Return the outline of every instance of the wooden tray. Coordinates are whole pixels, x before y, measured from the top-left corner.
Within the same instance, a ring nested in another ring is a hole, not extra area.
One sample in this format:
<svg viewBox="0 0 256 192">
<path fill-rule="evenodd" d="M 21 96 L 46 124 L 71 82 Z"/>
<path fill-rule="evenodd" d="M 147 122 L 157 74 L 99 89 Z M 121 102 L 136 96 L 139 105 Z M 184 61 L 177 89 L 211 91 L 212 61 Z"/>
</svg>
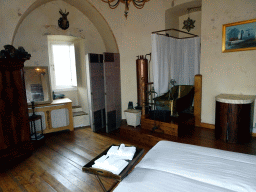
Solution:
<svg viewBox="0 0 256 192">
<path fill-rule="evenodd" d="M 108 150 L 113 146 L 120 146 L 118 145 L 114 145 L 114 144 L 110 146 L 100 154 L 93 159 L 85 165 L 82 167 L 82 171 L 90 174 L 97 175 L 105 177 L 114 179 L 118 181 L 120 181 L 128 175 L 129 171 L 131 171 L 133 167 L 140 158 L 144 152 L 144 149 L 142 148 L 137 148 L 136 146 L 136 151 L 132 160 L 127 160 L 129 163 L 125 169 L 118 175 L 114 174 L 113 173 L 102 169 L 94 168 L 91 166 L 93 165 L 95 160 L 96 160 L 102 156 L 107 154 Z M 124 145 L 127 146 L 132 146 L 130 145 Z"/>
</svg>

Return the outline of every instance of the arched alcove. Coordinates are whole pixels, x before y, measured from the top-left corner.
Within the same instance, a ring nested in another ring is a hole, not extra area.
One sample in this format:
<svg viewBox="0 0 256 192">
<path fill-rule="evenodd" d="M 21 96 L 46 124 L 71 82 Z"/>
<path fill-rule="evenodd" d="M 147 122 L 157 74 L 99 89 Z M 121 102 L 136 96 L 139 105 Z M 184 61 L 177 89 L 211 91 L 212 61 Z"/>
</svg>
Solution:
<svg viewBox="0 0 256 192">
<path fill-rule="evenodd" d="M 191 18 L 194 20 L 193 16 L 196 18 L 196 24 L 195 22 L 196 27 L 189 32 L 200 36 L 201 32 L 201 9 L 192 9 L 189 13 L 189 15 L 188 16 L 188 11 L 187 11 L 189 8 L 200 7 L 202 6 L 202 0 L 192 0 L 189 2 L 183 3 L 166 10 L 165 15 L 165 28 L 168 29 L 172 28 L 179 29 L 185 31 L 187 30 L 182 29 L 182 23 L 184 19 L 188 19 L 186 18 L 190 15 L 193 15 Z M 181 36 L 183 35 L 177 32 L 173 32 L 172 35 L 179 37 L 183 37 Z"/>
<path fill-rule="evenodd" d="M 119 51 L 116 40 L 112 31 L 110 27 L 104 18 L 100 13 L 91 3 L 86 0 L 81 1 L 65 0 L 61 0 L 73 6 L 85 15 L 94 25 L 97 29 L 102 38 L 107 52 L 113 52 L 118 53 Z M 20 26 L 27 16 L 33 11 L 37 8 L 49 2 L 53 1 L 55 0 L 37 0 L 27 9 L 21 17 L 15 29 L 12 40 L 12 44 L 13 44 L 17 33 Z"/>
<path fill-rule="evenodd" d="M 26 64 L 26 66 L 49 66 L 49 59 L 47 35 L 65 35 L 74 37 L 78 37 L 74 41 L 76 52 L 76 62 L 78 82 L 77 90 L 61 90 L 59 93 L 63 93 L 67 97 L 71 99 L 73 105 L 78 105 L 82 107 L 83 111 L 87 112 L 87 97 L 86 78 L 85 55 L 88 53 L 96 53 L 109 52 L 120 53 L 114 36 L 108 24 L 100 13 L 86 0 L 81 1 L 63 0 L 37 0 L 28 8 L 20 18 L 13 34 L 12 43 L 15 47 L 22 46 L 32 55 L 31 59 Z M 70 12 L 68 19 L 70 22 L 70 26 L 67 30 L 63 30 L 58 27 L 58 20 L 61 16 L 59 13 L 60 7 L 64 12 L 65 8 Z M 89 123 L 89 119 L 85 121 Z"/>
<path fill-rule="evenodd" d="M 17 47 L 21 45 L 32 55 L 31 59 L 25 65 L 39 66 L 48 66 L 49 64 L 48 42 L 47 37 L 49 35 L 61 35 L 80 38 L 84 43 L 84 50 L 82 54 L 84 55 L 88 53 L 101 53 L 107 51 L 104 40 L 95 26 L 84 14 L 75 7 L 69 4 L 64 1 L 50 1 L 33 10 L 30 14 L 25 17 L 19 25 L 19 27 L 15 33 L 15 37 L 13 41 L 13 45 Z M 58 25 L 58 19 L 62 16 L 58 13 L 60 9 L 65 10 L 69 12 L 68 19 L 71 26 L 66 30 L 61 29 Z"/>
</svg>

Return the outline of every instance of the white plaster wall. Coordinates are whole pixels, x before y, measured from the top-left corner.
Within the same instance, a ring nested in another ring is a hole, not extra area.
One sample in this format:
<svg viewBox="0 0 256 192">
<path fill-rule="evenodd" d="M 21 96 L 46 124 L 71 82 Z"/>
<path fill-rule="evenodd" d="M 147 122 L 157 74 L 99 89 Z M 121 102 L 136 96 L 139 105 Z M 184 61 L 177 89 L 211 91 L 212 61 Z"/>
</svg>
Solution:
<svg viewBox="0 0 256 192">
<path fill-rule="evenodd" d="M 256 50 L 249 51 L 245 51 L 222 53 L 222 25 L 224 24 L 247 20 L 256 18 L 256 1 L 254 0 L 209 0 L 203 0 L 202 5 L 202 24 L 201 35 L 202 39 L 201 58 L 201 73 L 203 77 L 202 109 L 202 122 L 211 124 L 215 124 L 215 96 L 222 93 L 233 94 L 256 95 L 256 67 L 255 63 L 256 57 Z"/>
<path fill-rule="evenodd" d="M 11 44 L 11 41 L 13 34 L 14 31 L 19 19 L 21 16 L 26 10 L 35 0 L 21 0 L 23 1 L 15 0 L 7 0 L 9 1 L 4 0 L 0 0 L 0 25 L 1 27 L 0 32 L 1 30 L 0 37 L 0 48 L 2 51 L 3 46 L 7 44 Z"/>
<path fill-rule="evenodd" d="M 174 7 L 178 5 L 179 5 L 193 1 L 203 1 L 201 0 L 164 0 L 163 3 L 166 8 L 169 8 Z"/>
<path fill-rule="evenodd" d="M 85 46 L 85 40 L 81 39 L 82 40 L 77 40 L 75 43 L 76 55 L 77 63 L 78 61 L 79 65 L 77 65 L 77 76 L 78 80 L 77 89 L 77 94 L 79 102 L 79 105 L 82 107 L 83 111 L 89 114 L 89 109 L 87 93 L 87 79 L 86 74 L 85 55 L 90 52 L 87 51 L 89 51 L 88 46 Z M 84 116 L 84 122 L 86 125 L 90 125 L 90 121 L 89 116 L 88 114 L 85 118 Z M 96 52 L 102 50 L 94 50 L 93 53 L 103 53 L 101 52 Z"/>
<path fill-rule="evenodd" d="M 85 44 L 88 48 L 88 51 L 101 51 L 105 50 L 103 42 L 98 32 L 94 26 L 82 13 L 72 6 L 62 1 L 55 1 L 44 4 L 36 9 L 29 15 L 26 18 L 21 24 L 14 41 L 14 46 L 16 47 L 22 45 L 32 56 L 30 60 L 25 63 L 25 65 L 41 65 L 48 66 L 49 62 L 48 54 L 48 50 L 47 35 L 65 35 L 77 37 L 85 39 Z M 58 27 L 58 19 L 62 16 L 58 13 L 60 9 L 69 11 L 68 19 L 70 23 L 69 29 L 63 30 Z"/>
<path fill-rule="evenodd" d="M 184 20 L 187 20 L 188 16 L 188 12 L 187 9 L 190 8 L 200 7 L 201 6 L 202 2 L 202 0 L 183 0 L 177 1 L 179 0 L 174 0 L 172 5 L 171 8 L 167 9 L 165 13 L 165 28 L 168 29 L 173 28 L 177 29 L 188 32 L 187 31 L 186 29 L 182 29 Z M 201 32 L 201 13 L 200 8 L 199 9 L 195 9 L 191 10 L 190 11 L 189 15 L 191 19 L 196 20 L 195 27 L 195 28 L 190 31 L 192 33 L 200 36 Z M 173 36 L 182 38 L 183 37 L 189 37 L 189 35 L 185 35 L 185 34 L 173 31 L 169 31 L 168 33 Z"/>
</svg>

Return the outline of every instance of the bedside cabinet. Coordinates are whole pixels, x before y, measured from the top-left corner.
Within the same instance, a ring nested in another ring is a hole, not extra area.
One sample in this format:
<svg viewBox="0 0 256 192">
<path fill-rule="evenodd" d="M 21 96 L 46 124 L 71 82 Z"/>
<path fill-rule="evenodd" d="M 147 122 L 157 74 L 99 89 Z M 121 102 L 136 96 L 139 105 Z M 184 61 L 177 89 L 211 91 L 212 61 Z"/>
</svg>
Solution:
<svg viewBox="0 0 256 192">
<path fill-rule="evenodd" d="M 253 116 L 254 104 L 255 96 L 243 95 L 223 94 L 216 96 L 216 105 L 215 128 L 215 138 L 222 140 L 229 143 L 245 143 L 250 142 L 253 125 Z"/>
</svg>

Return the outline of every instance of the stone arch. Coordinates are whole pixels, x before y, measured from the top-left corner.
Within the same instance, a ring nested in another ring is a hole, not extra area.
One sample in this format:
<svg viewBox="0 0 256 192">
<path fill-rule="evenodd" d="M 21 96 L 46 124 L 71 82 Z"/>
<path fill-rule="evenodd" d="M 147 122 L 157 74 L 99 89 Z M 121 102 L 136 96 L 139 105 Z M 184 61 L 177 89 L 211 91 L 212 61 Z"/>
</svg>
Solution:
<svg viewBox="0 0 256 192">
<path fill-rule="evenodd" d="M 103 16 L 102 15 L 88 0 L 82 0 L 84 1 L 76 0 L 77 1 L 71 0 L 61 0 L 69 4 L 77 9 L 83 13 L 94 25 L 97 29 L 102 38 L 105 45 L 106 51 L 109 52 L 119 53 L 119 51 L 117 43 L 114 35 L 110 27 Z M 55 1 L 53 0 L 36 0 L 23 14 L 17 24 L 12 38 L 12 45 L 14 42 L 14 40 L 18 30 L 21 24 L 26 17 L 34 10 L 42 5 L 52 1 Z"/>
</svg>

